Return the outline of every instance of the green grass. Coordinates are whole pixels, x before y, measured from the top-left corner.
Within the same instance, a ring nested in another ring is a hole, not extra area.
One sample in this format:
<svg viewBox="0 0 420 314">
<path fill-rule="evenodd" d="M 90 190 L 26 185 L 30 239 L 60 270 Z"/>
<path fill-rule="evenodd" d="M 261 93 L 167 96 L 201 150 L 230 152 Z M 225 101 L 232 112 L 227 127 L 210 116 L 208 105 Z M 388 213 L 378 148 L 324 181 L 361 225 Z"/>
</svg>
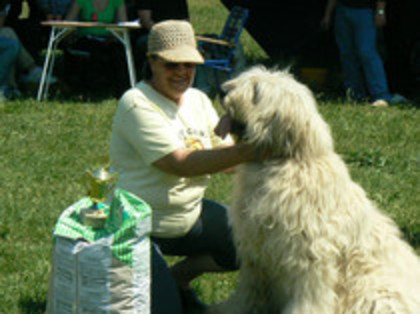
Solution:
<svg viewBox="0 0 420 314">
<path fill-rule="evenodd" d="M 0 104 L 0 313 L 42 313 L 45 306 L 49 273 L 51 266 L 52 234 L 54 225 L 63 210 L 86 194 L 85 171 L 103 165 L 107 159 L 112 120 L 116 105 L 116 98 L 89 102 L 57 100 L 38 104 L 33 98 Z M 420 116 L 418 108 L 409 105 L 377 109 L 330 100 L 323 94 L 319 109 L 332 128 L 337 150 L 348 163 L 354 180 L 360 183 L 375 202 L 397 222 L 409 242 L 420 252 L 419 172 L 420 168 Z M 228 13 L 217 0 L 195 0 L 190 2 L 192 20 L 198 33 L 219 32 Z M 194 282 L 195 287 L 205 302 L 214 303 L 226 298 L 235 285 L 236 273 L 223 274 L 206 274 Z M 231 203 L 232 177 L 221 174 L 213 176 L 208 191 L 208 197 L 227 203 Z M 264 59 L 264 54 L 255 42 L 246 33 L 242 40 L 249 60 Z"/>
<path fill-rule="evenodd" d="M 95 168 L 105 163 L 108 152 L 112 118 L 116 105 L 115 99 L 91 103 L 53 101 L 39 104 L 32 99 L 10 102 L 0 107 L 0 313 L 41 313 L 46 299 L 48 275 L 51 266 L 52 230 L 59 215 L 68 206 L 86 194 L 84 176 L 86 169 Z M 331 126 L 338 151 L 348 163 L 354 179 L 364 187 L 372 199 L 397 222 L 412 245 L 420 249 L 419 185 L 420 145 L 419 110 L 414 107 L 392 107 L 378 110 L 364 106 L 322 101 L 319 109 Z M 215 302 L 225 299 L 235 284 L 236 274 L 207 274 L 193 283 L 205 302 Z M 207 196 L 230 204 L 231 198 L 232 180 L 230 176 L 220 174 L 213 177 Z"/>
</svg>

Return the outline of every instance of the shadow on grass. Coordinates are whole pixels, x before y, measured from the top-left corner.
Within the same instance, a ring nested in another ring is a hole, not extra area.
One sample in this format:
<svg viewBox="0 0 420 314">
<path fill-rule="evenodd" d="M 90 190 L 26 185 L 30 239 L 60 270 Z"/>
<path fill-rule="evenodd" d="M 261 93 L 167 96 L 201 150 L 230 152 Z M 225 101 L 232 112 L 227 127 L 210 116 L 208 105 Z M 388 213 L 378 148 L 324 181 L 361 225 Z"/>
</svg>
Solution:
<svg viewBox="0 0 420 314">
<path fill-rule="evenodd" d="M 402 232 L 405 239 L 415 248 L 419 250 L 420 250 L 420 233 L 419 231 L 411 230 L 408 227 L 404 226 L 401 229 Z"/>
<path fill-rule="evenodd" d="M 28 297 L 24 297 L 20 299 L 19 304 L 20 313 L 29 314 L 45 313 L 46 307 L 46 300 L 36 300 Z"/>
</svg>

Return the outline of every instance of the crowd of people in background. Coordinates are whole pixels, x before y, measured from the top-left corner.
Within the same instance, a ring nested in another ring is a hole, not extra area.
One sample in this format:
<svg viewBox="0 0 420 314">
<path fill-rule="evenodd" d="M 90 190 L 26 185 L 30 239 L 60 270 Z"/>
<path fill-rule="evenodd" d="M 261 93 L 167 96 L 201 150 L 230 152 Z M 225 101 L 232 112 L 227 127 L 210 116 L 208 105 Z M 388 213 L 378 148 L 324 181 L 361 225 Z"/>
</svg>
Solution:
<svg viewBox="0 0 420 314">
<path fill-rule="evenodd" d="M 41 77 L 42 53 L 47 44 L 49 29 L 39 23 L 44 20 L 74 20 L 113 23 L 139 19 L 142 28 L 130 32 L 137 77 L 141 78 L 146 55 L 148 34 L 155 23 L 169 19 L 190 20 L 187 0 L 24 0 L 20 1 L 0 0 L 0 99 L 15 98 L 21 96 L 21 87 L 26 88 L 28 83 L 37 83 Z M 344 89 L 351 100 L 359 102 L 368 101 L 375 106 L 385 106 L 397 99 L 390 94 L 383 62 L 376 46 L 377 30 L 386 25 L 386 2 L 367 0 L 328 0 L 324 17 L 321 22 L 326 29 L 333 27 L 342 67 Z M 62 42 L 64 52 L 62 66 L 58 73 L 61 88 L 71 91 L 77 85 L 91 91 L 103 86 L 109 86 L 117 98 L 129 85 L 128 75 L 125 63 L 124 52 L 117 40 L 102 28 L 91 28 L 77 31 Z M 58 80 L 53 77 L 50 83 L 54 83 Z M 107 80 L 114 82 L 107 85 Z"/>
<path fill-rule="evenodd" d="M 27 11 L 23 10 L 24 6 L 16 1 L 11 1 L 1 0 L 0 3 L 0 100 L 15 98 L 21 96 L 20 85 L 38 83 L 42 70 L 37 64 L 36 55 L 41 47 L 38 43 L 33 43 L 33 36 L 37 31 L 41 29 L 37 19 L 38 12 L 34 10 L 31 18 L 23 16 Z M 28 36 L 28 29 L 33 30 L 32 36 Z M 53 76 L 51 82 L 55 82 L 56 78 Z"/>
<path fill-rule="evenodd" d="M 142 75 L 142 65 L 145 59 L 147 36 L 153 24 L 166 19 L 176 19 L 189 20 L 189 14 L 186 0 L 157 1 L 125 0 L 25 0 L 20 1 L 0 0 L 0 100 L 17 98 L 21 96 L 21 90 L 34 86 L 41 79 L 43 57 L 42 52 L 47 46 L 49 29 L 40 25 L 43 20 L 91 21 L 109 23 L 115 23 L 138 19 L 141 21 L 142 28 L 138 31 L 131 32 L 133 52 L 138 76 Z M 70 90 L 76 86 L 83 87 L 85 91 L 101 87 L 110 87 L 113 91 L 114 96 L 119 96 L 129 85 L 128 75 L 125 63 L 124 51 L 116 38 L 110 35 L 108 31 L 102 28 L 86 28 L 77 31 L 63 41 L 61 47 L 64 51 L 61 66 L 57 71 L 60 78 L 60 86 L 65 90 Z M 53 76 L 49 83 L 57 83 L 57 78 Z M 33 84 L 28 87 L 27 83 Z"/>
</svg>

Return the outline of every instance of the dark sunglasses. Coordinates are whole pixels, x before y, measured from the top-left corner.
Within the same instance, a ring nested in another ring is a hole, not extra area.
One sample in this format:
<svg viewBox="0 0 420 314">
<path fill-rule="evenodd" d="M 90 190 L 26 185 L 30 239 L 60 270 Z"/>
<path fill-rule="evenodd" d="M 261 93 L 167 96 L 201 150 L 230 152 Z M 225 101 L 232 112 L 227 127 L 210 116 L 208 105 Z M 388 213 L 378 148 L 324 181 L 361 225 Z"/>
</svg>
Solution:
<svg viewBox="0 0 420 314">
<path fill-rule="evenodd" d="M 165 68 L 165 69 L 169 70 L 173 70 L 178 69 L 182 64 L 185 68 L 189 69 L 192 69 L 196 67 L 196 64 L 194 63 L 183 63 L 167 62 L 163 61 L 162 63 Z"/>
<path fill-rule="evenodd" d="M 192 69 L 196 67 L 196 64 L 194 63 L 186 62 L 184 63 L 168 62 L 156 56 L 152 56 L 153 59 L 155 60 L 159 60 L 165 68 L 165 69 L 169 70 L 173 70 L 178 69 L 182 64 L 185 68 L 189 69 Z"/>
</svg>

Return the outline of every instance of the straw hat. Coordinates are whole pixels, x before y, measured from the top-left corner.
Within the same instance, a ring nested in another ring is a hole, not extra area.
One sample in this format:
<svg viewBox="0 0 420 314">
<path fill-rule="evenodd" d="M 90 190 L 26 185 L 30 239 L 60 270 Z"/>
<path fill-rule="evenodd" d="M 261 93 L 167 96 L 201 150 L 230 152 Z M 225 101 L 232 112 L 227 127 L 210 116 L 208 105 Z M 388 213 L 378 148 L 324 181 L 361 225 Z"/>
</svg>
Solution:
<svg viewBox="0 0 420 314">
<path fill-rule="evenodd" d="M 184 62 L 199 63 L 199 64 L 204 63 L 204 59 L 198 50 L 193 29 L 189 22 L 180 20 L 168 20 L 161 22 L 154 25 L 151 30 L 148 37 L 148 47 L 147 56 L 156 55 L 169 62 L 173 62 L 180 63 Z"/>
</svg>

